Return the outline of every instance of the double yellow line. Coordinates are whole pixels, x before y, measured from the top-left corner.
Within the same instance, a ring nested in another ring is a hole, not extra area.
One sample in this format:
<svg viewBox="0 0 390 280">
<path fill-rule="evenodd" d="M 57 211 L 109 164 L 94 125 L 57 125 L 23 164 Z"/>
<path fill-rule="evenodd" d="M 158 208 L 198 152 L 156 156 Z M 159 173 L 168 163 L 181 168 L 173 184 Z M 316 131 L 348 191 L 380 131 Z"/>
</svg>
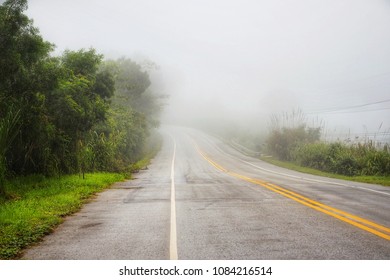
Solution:
<svg viewBox="0 0 390 280">
<path fill-rule="evenodd" d="M 384 226 L 360 217 L 321 203 L 289 190 L 281 187 L 274 184 L 235 173 L 226 169 L 214 161 L 202 151 L 200 149 L 196 143 L 195 144 L 196 148 L 200 155 L 207 161 L 212 165 L 219 170 L 232 176 L 246 181 L 254 184 L 259 185 L 293 200 L 306 206 L 331 216 L 354 226 L 376 235 L 390 241 L 390 228 Z"/>
</svg>

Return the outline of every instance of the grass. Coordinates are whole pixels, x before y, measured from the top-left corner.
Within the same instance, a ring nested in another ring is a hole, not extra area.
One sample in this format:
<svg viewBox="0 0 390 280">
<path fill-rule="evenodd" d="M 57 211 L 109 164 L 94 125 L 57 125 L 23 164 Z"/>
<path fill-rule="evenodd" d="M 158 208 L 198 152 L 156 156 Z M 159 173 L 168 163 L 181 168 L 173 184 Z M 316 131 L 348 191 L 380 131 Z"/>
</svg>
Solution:
<svg viewBox="0 0 390 280">
<path fill-rule="evenodd" d="M 294 163 L 277 160 L 273 158 L 267 157 L 261 157 L 262 160 L 275 165 L 289 169 L 305 173 L 326 177 L 346 180 L 358 182 L 377 184 L 385 186 L 390 186 L 390 176 L 350 176 L 340 175 L 332 173 L 323 172 L 316 169 L 305 167 L 300 166 Z"/>
<path fill-rule="evenodd" d="M 4 198 L 0 198 L 0 259 L 13 259 L 19 257 L 22 249 L 40 240 L 45 235 L 51 232 L 56 226 L 62 222 L 64 217 L 78 211 L 85 202 L 96 193 L 106 188 L 115 182 L 125 180 L 125 175 L 114 173 L 94 173 L 87 174 L 84 180 L 77 175 L 70 175 L 59 178 L 46 178 L 42 176 L 32 176 L 17 178 L 7 183 L 6 188 L 6 192 L 9 196 L 7 200 Z"/>
<path fill-rule="evenodd" d="M 41 175 L 37 175 L 25 177 L 19 177 L 7 182 L 5 189 L 7 197 L 0 196 L 0 259 L 15 259 L 20 257 L 22 250 L 30 245 L 40 241 L 42 237 L 52 232 L 54 228 L 62 222 L 64 217 L 72 214 L 76 212 L 95 194 L 105 189 L 115 182 L 122 181 L 127 178 L 131 177 L 131 174 L 147 167 L 153 157 L 157 154 L 161 147 L 162 143 L 161 137 L 156 137 L 156 140 L 150 146 L 142 159 L 130 166 L 128 175 L 116 173 L 89 173 L 85 174 L 85 179 L 78 175 L 69 175 L 58 178 L 46 178 Z"/>
</svg>

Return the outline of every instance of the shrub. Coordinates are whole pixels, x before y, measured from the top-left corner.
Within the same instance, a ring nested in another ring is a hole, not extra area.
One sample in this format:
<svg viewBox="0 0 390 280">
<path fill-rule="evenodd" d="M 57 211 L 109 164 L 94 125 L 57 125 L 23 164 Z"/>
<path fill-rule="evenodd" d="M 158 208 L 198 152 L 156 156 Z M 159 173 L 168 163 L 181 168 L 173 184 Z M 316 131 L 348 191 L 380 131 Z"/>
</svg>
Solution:
<svg viewBox="0 0 390 280">
<path fill-rule="evenodd" d="M 292 153 L 294 162 L 298 163 L 300 165 L 321 170 L 323 171 L 327 171 L 327 166 L 329 166 L 329 161 L 328 150 L 329 146 L 324 143 L 317 142 L 319 143 L 314 143 L 304 144 L 297 146 Z"/>
<path fill-rule="evenodd" d="M 359 175 L 367 175 L 390 176 L 390 153 L 385 149 L 380 151 L 376 149 L 370 144 L 359 144 L 355 146 L 349 146 L 338 142 L 329 144 L 321 142 L 315 143 L 304 143 L 295 147 L 291 153 L 291 160 L 299 165 L 337 174 L 350 176 Z"/>
<path fill-rule="evenodd" d="M 292 152 L 300 146 L 306 143 L 312 143 L 319 140 L 320 134 L 320 128 L 308 128 L 304 125 L 300 125 L 300 126 L 292 128 L 288 128 L 276 129 L 272 130 L 270 135 L 267 140 L 267 148 L 270 153 L 282 160 L 293 160 L 294 156 Z"/>
<path fill-rule="evenodd" d="M 333 154 L 333 157 L 331 157 L 331 164 L 329 167 L 331 172 L 338 174 L 350 176 L 357 175 L 359 172 L 358 163 L 356 159 L 352 154 L 348 148 L 349 147 L 344 147 L 340 149 L 339 149 L 337 153 Z"/>
<path fill-rule="evenodd" d="M 376 151 L 371 151 L 367 153 L 366 154 L 363 158 L 362 162 L 364 163 L 362 167 L 361 174 L 362 175 L 379 175 L 386 176 L 390 175 L 390 155 L 388 152 L 384 151 L 378 151 L 374 150 Z"/>
</svg>

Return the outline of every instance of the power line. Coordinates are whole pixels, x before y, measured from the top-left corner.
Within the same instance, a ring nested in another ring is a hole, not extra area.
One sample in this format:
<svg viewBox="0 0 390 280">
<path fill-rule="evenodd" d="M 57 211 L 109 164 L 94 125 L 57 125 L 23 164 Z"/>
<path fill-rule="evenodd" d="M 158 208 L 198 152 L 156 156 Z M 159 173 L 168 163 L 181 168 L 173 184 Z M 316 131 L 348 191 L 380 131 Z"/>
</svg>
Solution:
<svg viewBox="0 0 390 280">
<path fill-rule="evenodd" d="M 353 113 L 370 112 L 381 111 L 386 110 L 390 110 L 390 106 L 389 108 L 382 108 L 370 109 L 354 111 L 348 111 L 342 112 L 344 111 L 338 112 L 325 112 L 322 114 L 342 114 Z"/>
<path fill-rule="evenodd" d="M 344 107 L 340 107 L 324 109 L 310 112 L 307 113 L 309 114 L 328 113 L 334 113 L 339 111 L 343 111 L 352 109 L 365 107 L 368 106 L 380 104 L 390 102 L 390 99 L 385 99 L 387 100 L 384 100 L 373 102 L 357 105 L 350 106 Z M 372 109 L 357 111 L 343 112 L 339 112 L 342 113 L 363 112 L 368 111 L 373 111 L 386 110 L 390 109 L 390 108 L 375 108 L 377 109 Z"/>
</svg>

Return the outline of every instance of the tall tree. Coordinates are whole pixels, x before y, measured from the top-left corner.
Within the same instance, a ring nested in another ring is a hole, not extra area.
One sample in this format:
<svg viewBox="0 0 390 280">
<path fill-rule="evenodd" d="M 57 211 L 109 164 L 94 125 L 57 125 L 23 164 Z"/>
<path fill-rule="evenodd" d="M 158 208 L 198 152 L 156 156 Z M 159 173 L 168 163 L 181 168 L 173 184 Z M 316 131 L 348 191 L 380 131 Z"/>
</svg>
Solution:
<svg viewBox="0 0 390 280">
<path fill-rule="evenodd" d="M 62 158 L 65 151 L 71 159 L 61 168 L 69 172 L 76 169 L 86 170 L 85 157 L 81 156 L 85 151 L 90 131 L 97 123 L 105 121 L 109 103 L 108 100 L 113 95 L 114 87 L 114 83 L 111 73 L 99 72 L 99 68 L 102 58 L 93 48 L 89 50 L 66 51 L 60 59 L 65 74 L 60 81 L 58 88 L 48 93 L 47 102 L 49 117 L 57 132 L 58 139 L 63 144 L 67 143 L 66 147 L 53 143 L 52 149 L 53 153 L 60 152 Z"/>
<path fill-rule="evenodd" d="M 130 108 L 134 111 L 142 114 L 150 127 L 157 127 L 159 123 L 158 119 L 162 109 L 163 105 L 162 101 L 166 96 L 156 94 L 150 89 L 151 81 L 148 72 L 143 70 L 142 66 L 127 58 L 121 58 L 114 61 L 109 61 L 104 64 L 103 69 L 110 71 L 113 75 L 115 80 L 115 94 L 113 97 L 113 104 L 119 106 Z"/>
<path fill-rule="evenodd" d="M 15 112 L 13 108 L 10 108 L 7 113 L 4 117 L 0 118 L 0 195 L 5 195 L 5 179 L 7 166 L 6 159 L 6 153 L 17 134 L 17 126 L 19 122 L 19 112 Z"/>
<path fill-rule="evenodd" d="M 28 17 L 22 13 L 27 9 L 27 0 L 7 0 L 0 8 L 0 184 L 4 178 L 7 167 L 12 169 L 13 174 L 41 173 L 46 174 L 82 172 L 93 169 L 108 170 L 122 170 L 141 157 L 145 141 L 159 107 L 154 95 L 147 91 L 151 82 L 148 75 L 139 65 L 128 59 L 108 62 L 101 67 L 103 56 L 97 53 L 94 49 L 73 51 L 67 49 L 61 57 L 50 57 L 53 45 L 43 39 Z"/>
<path fill-rule="evenodd" d="M 0 118 L 5 118 L 9 113 L 9 108 L 15 108 L 15 112 L 19 112 L 21 125 L 19 133 L 9 151 L 13 150 L 9 159 L 14 165 L 18 165 L 19 169 L 23 169 L 25 163 L 36 164 L 30 161 L 35 145 L 39 139 L 38 135 L 42 132 L 41 121 L 43 117 L 43 108 L 44 96 L 42 92 L 51 87 L 56 83 L 55 79 L 50 78 L 46 79 L 51 74 L 47 62 L 49 59 L 49 54 L 53 46 L 44 40 L 39 34 L 38 29 L 33 26 L 31 21 L 23 13 L 27 6 L 27 1 L 23 0 L 9 0 L 0 6 Z"/>
</svg>

